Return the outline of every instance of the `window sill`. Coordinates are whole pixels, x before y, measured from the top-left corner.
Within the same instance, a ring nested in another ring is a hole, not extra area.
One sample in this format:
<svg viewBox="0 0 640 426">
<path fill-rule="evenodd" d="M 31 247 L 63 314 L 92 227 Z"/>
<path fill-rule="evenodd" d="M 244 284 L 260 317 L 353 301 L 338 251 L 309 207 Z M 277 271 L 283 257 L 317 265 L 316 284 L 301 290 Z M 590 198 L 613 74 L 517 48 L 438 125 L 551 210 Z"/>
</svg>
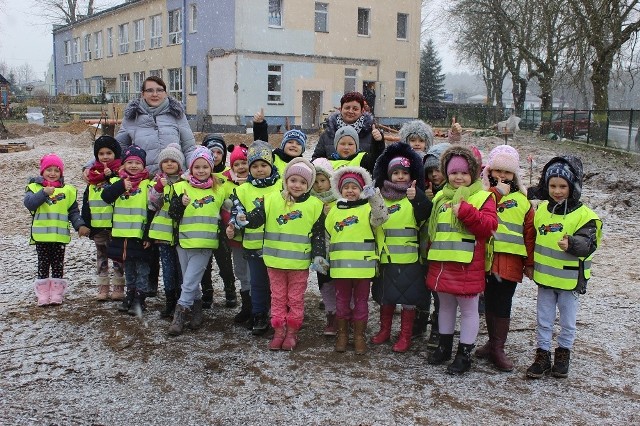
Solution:
<svg viewBox="0 0 640 426">
<path fill-rule="evenodd" d="M 270 105 L 284 105 L 284 102 L 270 101 L 268 101 L 267 104 Z"/>
<path fill-rule="evenodd" d="M 394 105 L 395 108 L 407 108 L 407 105 Z"/>
<path fill-rule="evenodd" d="M 280 25 L 281 26 L 272 25 L 268 25 L 268 28 L 273 29 L 284 29 L 284 27 Z"/>
<path fill-rule="evenodd" d="M 330 32 L 327 30 L 315 30 L 316 33 L 320 33 L 327 34 Z"/>
<path fill-rule="evenodd" d="M 197 96 L 197 92 L 192 92 L 187 94 L 190 96 Z"/>
<path fill-rule="evenodd" d="M 369 38 L 371 38 L 371 34 L 357 34 L 358 37 Z"/>
</svg>

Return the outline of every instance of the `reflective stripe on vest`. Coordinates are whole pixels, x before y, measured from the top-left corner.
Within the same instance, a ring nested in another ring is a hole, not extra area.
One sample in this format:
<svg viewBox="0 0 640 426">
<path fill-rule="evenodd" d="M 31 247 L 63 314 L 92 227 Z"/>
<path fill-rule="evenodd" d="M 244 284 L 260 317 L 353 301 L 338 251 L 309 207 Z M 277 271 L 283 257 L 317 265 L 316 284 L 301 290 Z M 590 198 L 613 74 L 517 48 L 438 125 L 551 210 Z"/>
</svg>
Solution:
<svg viewBox="0 0 640 426">
<path fill-rule="evenodd" d="M 88 194 L 88 199 L 91 222 L 91 227 L 98 228 L 112 228 L 113 209 L 113 205 L 107 203 L 102 200 L 101 195 L 105 185 L 98 186 L 94 185 L 89 185 Z"/>
<path fill-rule="evenodd" d="M 174 220 L 170 217 L 168 213 L 171 200 L 175 194 L 174 185 L 172 184 L 164 187 L 163 190 L 163 204 L 160 210 L 156 212 L 156 214 L 152 220 L 149 231 L 149 237 L 156 240 L 170 243 L 172 246 L 175 242 L 174 230 L 176 226 Z"/>
<path fill-rule="evenodd" d="M 523 234 L 523 225 L 525 217 L 531 206 L 530 202 L 526 198 L 521 192 L 515 192 L 503 197 L 497 207 L 498 223 L 498 227 L 494 235 L 493 246 L 494 252 L 508 253 L 526 257 L 527 255 Z"/>
<path fill-rule="evenodd" d="M 534 223 L 536 231 L 536 242 L 534 256 L 534 281 L 544 286 L 566 290 L 573 290 L 578 283 L 580 268 L 580 261 L 583 261 L 584 273 L 584 278 L 589 279 L 593 254 L 585 258 L 580 258 L 567 253 L 558 247 L 557 243 L 565 235 L 573 235 L 582 227 L 591 220 L 595 220 L 597 225 L 596 244 L 600 245 L 602 223 L 594 212 L 583 205 L 574 211 L 566 215 L 554 214 L 550 213 L 547 208 L 549 202 L 545 201 L 539 205 L 534 218 Z"/>
<path fill-rule="evenodd" d="M 329 160 L 334 170 L 337 170 L 342 167 L 349 166 L 356 167 L 360 167 L 363 158 L 366 152 L 359 152 L 354 158 L 350 160 L 342 159 L 336 159 L 338 160 L 331 159 Z"/>
<path fill-rule="evenodd" d="M 340 209 L 333 207 L 327 216 L 325 222 L 325 229 L 329 233 L 331 242 L 329 249 L 330 273 L 331 278 L 371 278 L 375 276 L 378 256 L 377 255 L 374 234 L 370 224 L 371 205 L 367 204 L 347 209 Z"/>
<path fill-rule="evenodd" d="M 178 240 L 181 247 L 187 249 L 191 248 L 212 249 L 218 248 L 219 244 L 218 236 L 219 226 L 219 216 L 221 207 L 224 200 L 224 192 L 221 187 L 202 189 L 191 186 L 188 182 L 183 181 L 175 184 L 174 189 L 177 194 L 181 194 L 186 193 L 190 200 L 190 202 L 186 207 L 182 218 L 178 226 Z"/>
<path fill-rule="evenodd" d="M 240 185 L 235 189 L 236 196 L 243 206 L 247 214 L 258 206 L 263 204 L 263 200 L 266 194 L 274 192 L 280 192 L 282 185 L 279 181 L 268 187 L 258 188 L 247 182 Z M 245 249 L 254 250 L 262 249 L 263 245 L 264 231 L 264 226 L 255 229 L 243 228 L 243 238 L 242 242 Z"/>
<path fill-rule="evenodd" d="M 323 204 L 317 197 L 310 197 L 303 202 L 287 203 L 279 192 L 274 192 L 264 196 L 264 206 L 266 219 L 264 236 L 263 259 L 266 266 L 280 269 L 295 270 L 304 270 L 310 267 L 311 260 L 311 229 L 321 215 L 323 208 Z"/>
<path fill-rule="evenodd" d="M 124 194 L 118 197 L 114 204 L 113 217 L 112 236 L 126 238 L 138 238 L 142 240 L 147 219 L 147 204 L 148 188 L 150 181 L 146 179 L 140 182 L 138 189 L 134 194 Z"/>
<path fill-rule="evenodd" d="M 70 226 L 68 212 L 71 207 L 76 200 L 77 194 L 76 189 L 70 185 L 66 185 L 54 189 L 53 193 L 47 197 L 46 201 L 38 207 L 36 211 L 33 213 L 30 243 L 39 243 L 50 242 L 66 244 L 70 242 Z M 29 190 L 36 194 L 44 187 L 40 184 L 36 183 L 32 183 L 28 185 Z"/>
<path fill-rule="evenodd" d="M 380 249 L 380 262 L 384 264 L 390 263 L 395 264 L 411 264 L 418 261 L 418 228 L 415 219 L 413 207 L 407 197 L 402 199 L 393 201 L 384 199 L 389 216 L 387 221 L 381 226 L 376 234 L 376 241 Z"/>
<path fill-rule="evenodd" d="M 462 229 L 451 226 L 453 215 L 452 209 L 450 203 L 445 203 L 439 212 L 432 212 L 432 214 L 437 214 L 438 222 L 435 236 L 430 236 L 432 241 L 427 254 L 427 260 L 444 261 L 449 261 L 470 264 L 473 258 L 476 242 L 475 236 L 467 231 L 462 224 Z M 479 191 L 469 197 L 468 203 L 469 203 L 479 210 L 491 195 L 489 191 Z M 436 196 L 442 196 L 440 191 Z"/>
</svg>

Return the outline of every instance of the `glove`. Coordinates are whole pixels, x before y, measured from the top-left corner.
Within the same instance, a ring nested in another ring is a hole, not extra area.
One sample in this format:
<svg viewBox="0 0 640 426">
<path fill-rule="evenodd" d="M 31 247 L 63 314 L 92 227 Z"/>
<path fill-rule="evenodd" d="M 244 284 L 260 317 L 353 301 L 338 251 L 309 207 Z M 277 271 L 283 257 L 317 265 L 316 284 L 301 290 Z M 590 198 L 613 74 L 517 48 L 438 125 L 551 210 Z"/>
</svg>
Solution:
<svg viewBox="0 0 640 426">
<path fill-rule="evenodd" d="M 324 275 L 327 275 L 329 268 L 329 264 L 324 258 L 320 256 L 315 256 L 313 262 L 310 266 L 310 270 L 317 272 Z"/>
<path fill-rule="evenodd" d="M 235 220 L 236 226 L 237 224 L 238 229 L 243 228 L 250 223 L 246 220 L 241 220 L 239 219 L 239 215 L 244 215 L 246 218 L 246 212 L 245 214 L 244 210 L 239 208 L 236 215 Z"/>
<path fill-rule="evenodd" d="M 374 196 L 375 194 L 375 187 L 371 186 L 365 186 L 362 191 L 361 194 L 361 198 L 364 199 L 368 199 Z"/>
</svg>

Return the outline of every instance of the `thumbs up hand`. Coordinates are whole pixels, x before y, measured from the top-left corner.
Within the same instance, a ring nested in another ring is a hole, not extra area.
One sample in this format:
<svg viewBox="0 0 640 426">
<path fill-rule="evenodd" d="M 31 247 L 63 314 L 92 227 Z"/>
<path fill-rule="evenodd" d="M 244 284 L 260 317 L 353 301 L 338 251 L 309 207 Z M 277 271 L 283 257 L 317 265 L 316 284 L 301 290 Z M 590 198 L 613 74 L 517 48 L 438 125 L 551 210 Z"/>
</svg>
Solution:
<svg viewBox="0 0 640 426">
<path fill-rule="evenodd" d="M 265 108 L 261 107 L 259 112 L 256 112 L 253 117 L 253 121 L 257 123 L 262 123 L 264 120 L 264 109 Z"/>
<path fill-rule="evenodd" d="M 183 192 L 182 199 L 182 203 L 185 207 L 189 205 L 190 203 L 190 199 L 188 195 L 187 196 L 186 188 Z"/>
<path fill-rule="evenodd" d="M 371 130 L 372 128 L 371 132 L 372 138 L 377 141 L 381 141 L 383 138 L 382 134 L 379 129 L 377 129 L 375 124 L 373 124 Z"/>
<path fill-rule="evenodd" d="M 567 234 L 564 234 L 562 239 L 558 241 L 558 245 L 563 251 L 567 251 L 569 247 L 569 239 Z"/>
<path fill-rule="evenodd" d="M 416 180 L 413 180 L 410 187 L 409 187 L 406 192 L 408 200 L 412 200 L 415 198 L 416 194 Z"/>
<path fill-rule="evenodd" d="M 132 187 L 132 184 L 129 178 L 127 178 L 129 177 L 125 178 L 124 183 L 125 189 L 127 192 L 131 191 Z"/>
</svg>

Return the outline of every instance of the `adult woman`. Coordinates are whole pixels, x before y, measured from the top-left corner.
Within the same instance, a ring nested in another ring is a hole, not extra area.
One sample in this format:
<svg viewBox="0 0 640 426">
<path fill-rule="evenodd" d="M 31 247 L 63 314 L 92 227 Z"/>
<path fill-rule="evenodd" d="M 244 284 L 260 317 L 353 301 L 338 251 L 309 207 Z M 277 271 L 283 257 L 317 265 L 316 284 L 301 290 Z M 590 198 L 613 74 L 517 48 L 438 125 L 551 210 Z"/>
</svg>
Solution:
<svg viewBox="0 0 640 426">
<path fill-rule="evenodd" d="M 336 153 L 334 145 L 334 137 L 337 130 L 344 126 L 350 125 L 357 131 L 359 138 L 359 151 L 370 152 L 372 143 L 372 140 L 379 141 L 383 141 L 383 134 L 375 127 L 373 116 L 369 113 L 364 111 L 365 100 L 362 94 L 358 92 L 348 92 L 342 96 L 340 102 L 341 106 L 339 111 L 335 112 L 326 119 L 326 127 L 324 131 L 321 135 L 312 156 L 313 159 L 322 157 L 331 159 L 333 154 Z"/>
</svg>

